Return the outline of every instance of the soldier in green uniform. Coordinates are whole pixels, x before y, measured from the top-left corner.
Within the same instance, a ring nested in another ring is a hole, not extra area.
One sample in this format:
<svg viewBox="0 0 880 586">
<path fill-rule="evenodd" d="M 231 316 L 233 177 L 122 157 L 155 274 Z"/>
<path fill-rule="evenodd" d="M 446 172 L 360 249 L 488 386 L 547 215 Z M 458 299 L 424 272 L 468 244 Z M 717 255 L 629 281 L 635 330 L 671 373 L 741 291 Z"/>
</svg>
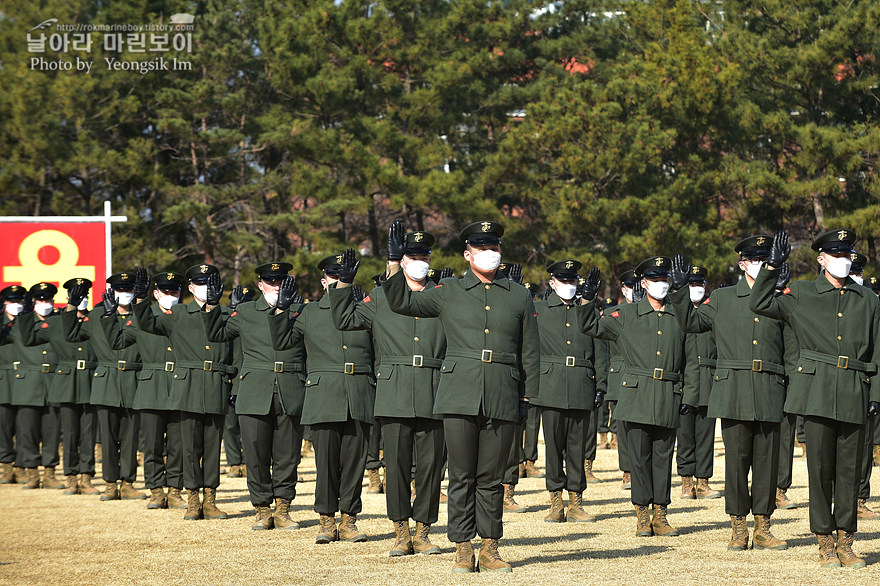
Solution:
<svg viewBox="0 0 880 586">
<path fill-rule="evenodd" d="M 793 463 L 796 432 L 798 418 L 795 414 L 784 412 L 780 427 L 779 472 L 777 479 L 776 504 L 776 509 L 792 509 L 797 508 L 797 504 L 790 500 L 787 495 L 787 490 L 791 487 L 793 480 Z M 792 372 L 797 365 L 798 351 L 794 348 L 787 348 L 785 353 L 786 389 Z M 779 276 L 775 288 L 777 293 L 781 294 L 787 286 L 790 279 L 790 271 L 786 262 L 779 272 Z M 795 337 L 789 330 L 786 334 L 786 342 L 796 343 Z M 786 325 L 787 330 L 791 329 Z"/>
<path fill-rule="evenodd" d="M 137 472 L 137 444 L 140 422 L 138 412 L 132 408 L 137 385 L 137 374 L 142 366 L 136 344 L 121 350 L 113 350 L 101 326 L 101 320 L 106 311 L 105 304 L 100 304 L 84 317 L 79 316 L 78 309 L 90 289 L 83 284 L 73 284 L 69 290 L 68 304 L 62 315 L 62 328 L 68 341 L 77 343 L 90 341 L 98 361 L 92 379 L 90 402 L 96 407 L 102 440 L 102 476 L 106 484 L 100 500 L 143 499 L 147 496 L 133 487 Z M 117 273 L 106 279 L 110 288 L 106 295 L 112 298 L 117 306 L 113 311 L 111 319 L 117 320 L 122 329 L 135 328 L 133 317 L 129 312 L 134 295 L 134 273 Z"/>
<path fill-rule="evenodd" d="M 237 397 L 241 378 L 240 375 L 233 378 L 223 437 L 223 445 L 226 458 L 226 473 L 228 478 L 242 478 L 246 473 L 239 420 L 235 413 L 235 408 L 232 397 Z M 254 300 L 254 292 L 250 287 L 238 286 L 233 288 L 230 297 L 229 309 L 234 312 L 238 305 Z M 236 337 L 233 341 L 233 367 L 241 372 L 242 355 L 240 338 Z"/>
<path fill-rule="evenodd" d="M 253 530 L 282 529 L 295 529 L 300 526 L 288 516 L 291 504 L 296 495 L 297 470 L 303 433 L 301 419 L 305 390 L 305 353 L 302 343 L 285 350 L 274 350 L 267 317 L 277 305 L 280 285 L 292 269 L 292 264 L 280 261 L 261 264 L 255 271 L 259 278 L 258 287 L 262 294 L 256 301 L 240 303 L 225 321 L 215 306 L 206 305 L 203 316 L 209 339 L 215 342 L 240 341 L 242 358 L 233 417 L 238 416 L 245 458 L 248 489 L 256 514 Z M 219 287 L 219 275 L 211 279 Z"/>
<path fill-rule="evenodd" d="M 586 470 L 583 465 L 593 411 L 603 403 L 606 376 L 602 373 L 597 377 L 597 354 L 602 348 L 601 343 L 579 331 L 575 320 L 580 261 L 568 259 L 548 265 L 547 270 L 551 276 L 548 286 L 553 290 L 548 299 L 535 303 L 541 348 L 540 383 L 538 393 L 530 398 L 530 403 L 540 406 L 544 429 L 546 469 L 546 487 L 550 494 L 550 509 L 545 522 L 594 522 L 596 518 L 584 511 L 582 495 L 587 486 Z M 564 507 L 562 490 L 568 490 L 569 496 L 568 511 Z M 595 429 L 591 431 L 595 440 Z"/>
<path fill-rule="evenodd" d="M 873 466 L 880 466 L 880 423 L 875 422 L 874 429 L 874 433 L 872 441 L 873 447 L 872 451 L 873 457 Z M 880 277 L 872 276 L 865 280 L 865 286 L 872 290 L 877 296 L 880 296 Z"/>
<path fill-rule="evenodd" d="M 617 342 L 624 361 L 624 369 L 619 393 L 616 418 L 622 423 L 630 451 L 632 471 L 631 499 L 637 512 L 637 536 L 677 536 L 679 532 L 669 524 L 666 515 L 670 501 L 672 455 L 683 394 L 695 394 L 699 371 L 694 340 L 688 340 L 676 321 L 677 312 L 668 302 L 670 258 L 657 256 L 647 259 L 637 266 L 634 272 L 639 281 L 634 290 L 634 297 L 642 294 L 638 289 L 645 288 L 646 296 L 637 303 L 623 306 L 600 318 L 593 301 L 599 286 L 598 269 L 592 269 L 583 290 L 586 303 L 578 308 L 578 318 L 582 331 L 592 336 Z M 652 519 L 648 509 L 653 505 Z"/>
<path fill-rule="evenodd" d="M 502 516 L 503 487 L 501 482 L 517 421 L 525 421 L 528 406 L 523 396 L 536 396 L 540 365 L 540 347 L 533 302 L 527 289 L 517 286 L 497 270 L 501 257 L 502 226 L 494 221 L 472 223 L 461 232 L 460 239 L 465 245 L 464 257 L 471 267 L 462 279 L 442 279 L 436 287 L 416 293 L 409 290 L 397 260 L 390 259 L 383 290 L 393 311 L 415 317 L 438 317 L 446 333 L 448 346 L 433 411 L 443 417 L 448 456 L 449 485 L 448 494 L 448 538 L 457 545 L 453 572 L 474 572 L 474 552 L 470 541 L 478 533 L 484 538 L 477 563 L 482 571 L 513 571 L 497 551 L 503 531 Z M 389 238 L 389 252 L 403 250 L 403 231 L 392 228 Z"/>
<path fill-rule="evenodd" d="M 382 287 L 375 288 L 361 303 L 356 303 L 347 287 L 339 286 L 329 291 L 333 321 L 337 328 L 347 331 L 366 330 L 371 332 L 378 359 L 375 414 L 382 422 L 386 468 L 386 496 L 387 514 L 394 527 L 396 539 L 389 555 L 396 556 L 418 553 L 437 554 L 441 550 L 429 540 L 430 526 L 438 521 L 441 482 L 445 451 L 442 419 L 433 413 L 434 400 L 446 347 L 445 335 L 439 320 L 403 316 L 390 310 Z M 403 255 L 400 259 L 409 290 L 418 292 L 433 286 L 427 279 L 433 236 L 426 232 L 412 232 L 405 235 Z M 415 466 L 415 500 L 410 502 L 410 481 Z M 410 533 L 409 518 L 416 520 L 415 539 Z"/>
<path fill-rule="evenodd" d="M 319 530 L 315 543 L 324 544 L 341 539 L 354 542 L 364 542 L 368 538 L 356 525 L 357 516 L 362 510 L 361 494 L 370 426 L 374 420 L 375 382 L 373 375 L 373 350 L 370 335 L 365 332 L 345 332 L 337 330 L 333 323 L 330 298 L 326 290 L 342 278 L 349 279 L 342 272 L 342 254 L 336 254 L 323 258 L 316 267 L 323 272 L 322 283 L 326 291 L 320 302 L 298 306 L 292 313 L 289 309 L 296 294 L 295 281 L 291 276 L 285 279 L 281 287 L 275 315 L 268 316 L 272 343 L 276 350 L 288 350 L 304 343 L 306 355 L 306 386 L 302 414 L 302 424 L 311 426 L 317 471 L 314 509 L 319 515 Z M 342 520 L 337 528 L 335 519 L 336 510 L 342 512 Z"/>
<path fill-rule="evenodd" d="M 27 289 L 19 285 L 12 285 L 4 288 L 0 293 L 0 300 L 3 304 L 2 323 L 0 329 L 0 484 L 11 484 L 26 479 L 23 470 L 18 469 L 20 478 L 16 478 L 16 466 L 14 465 L 16 453 L 14 438 L 15 434 L 15 409 L 12 403 L 12 380 L 14 376 L 14 362 L 18 360 L 14 345 L 12 341 L 12 331 L 15 321 L 23 308 L 23 301 Z"/>
<path fill-rule="evenodd" d="M 695 338 L 700 368 L 700 377 L 698 383 L 698 402 L 692 412 L 681 416 L 681 422 L 677 432 L 677 471 L 681 478 L 681 499 L 707 499 L 720 498 L 720 493 L 710 488 L 708 480 L 713 475 L 715 420 L 707 415 L 717 353 L 713 331 L 696 334 L 689 334 Z M 705 285 L 708 272 L 705 267 L 693 266 L 688 272 L 687 285 L 690 302 L 697 308 L 706 298 Z"/>
<path fill-rule="evenodd" d="M 787 322 L 796 334 L 800 350 L 800 357 L 790 382 L 784 410 L 804 416 L 810 505 L 810 526 L 820 543 L 820 567 L 864 567 L 867 563 L 853 552 L 852 547 L 857 526 L 857 505 L 866 416 L 875 417 L 880 411 L 880 378 L 875 376 L 880 358 L 880 306 L 872 293 L 848 278 L 856 232 L 844 229 L 825 233 L 814 240 L 812 247 L 818 254 L 817 261 L 824 271 L 814 282 L 796 281 L 780 296 L 774 290 L 779 270 L 790 252 L 787 234 L 783 230 L 774 237 L 765 268 L 760 271 L 750 295 L 750 307 L 756 314 Z M 837 545 L 831 535 L 836 529 Z"/>
<path fill-rule="evenodd" d="M 50 315 L 41 321 L 36 312 L 30 312 L 22 315 L 21 332 L 26 346 L 41 346 L 47 343 L 54 351 L 58 360 L 49 390 L 48 400 L 50 405 L 59 405 L 62 436 L 64 445 L 63 458 L 64 473 L 67 480 L 64 494 L 98 494 L 99 490 L 92 485 L 91 481 L 95 474 L 95 437 L 97 420 L 94 408 L 90 403 L 91 383 L 97 360 L 89 342 L 68 342 L 64 336 L 61 315 Z M 89 279 L 78 278 L 69 280 L 62 285 L 69 291 L 73 285 L 82 285 L 91 289 L 92 283 Z M 86 297 L 78 306 L 78 319 L 85 319 L 88 300 Z"/>
<path fill-rule="evenodd" d="M 185 274 L 193 300 L 186 304 L 172 305 L 170 313 L 153 313 L 147 297 L 149 282 L 146 270 L 139 268 L 137 274 L 135 313 L 138 327 L 145 332 L 162 335 L 169 339 L 175 353 L 175 363 L 167 409 L 179 411 L 183 461 L 183 485 L 189 492 L 184 520 L 225 519 L 229 516 L 216 506 L 216 490 L 220 482 L 220 449 L 230 388 L 230 378 L 233 374 L 231 344 L 210 342 L 201 313 L 204 305 L 218 305 L 220 291 L 214 291 L 215 297 L 209 297 L 209 275 L 220 273 L 214 265 L 201 264 L 190 267 Z M 204 495 L 200 503 L 199 497 L 200 489 Z"/>
</svg>

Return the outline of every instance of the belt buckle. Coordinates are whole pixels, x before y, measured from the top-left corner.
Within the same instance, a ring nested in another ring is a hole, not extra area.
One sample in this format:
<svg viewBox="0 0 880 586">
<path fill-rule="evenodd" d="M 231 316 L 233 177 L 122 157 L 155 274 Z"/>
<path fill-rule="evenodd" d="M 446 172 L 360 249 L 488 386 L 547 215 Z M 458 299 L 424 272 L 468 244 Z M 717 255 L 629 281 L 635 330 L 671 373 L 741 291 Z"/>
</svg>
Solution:
<svg viewBox="0 0 880 586">
<path fill-rule="evenodd" d="M 412 366 L 415 367 L 422 367 L 423 365 L 423 355 L 413 355 Z"/>
<path fill-rule="evenodd" d="M 86 368 L 86 361 L 84 360 L 77 360 L 76 363 L 76 370 L 85 370 Z"/>
<path fill-rule="evenodd" d="M 14 362 L 13 363 L 13 369 L 14 371 L 18 371 L 19 370 L 19 366 L 21 363 L 20 361 L 16 361 Z"/>
<path fill-rule="evenodd" d="M 166 361 L 164 367 L 164 371 L 167 372 L 173 372 L 175 367 L 175 363 L 172 361 Z"/>
<path fill-rule="evenodd" d="M 41 366 L 41 372 L 44 373 L 50 373 L 51 371 L 51 365 L 46 363 L 42 363 Z"/>
<path fill-rule="evenodd" d="M 653 371 L 653 379 L 658 380 L 662 380 L 664 375 L 664 369 L 660 368 L 655 368 Z"/>
<path fill-rule="evenodd" d="M 284 362 L 282 361 L 275 361 L 274 363 L 273 372 L 278 373 L 283 373 L 284 371 Z"/>
<path fill-rule="evenodd" d="M 849 360 L 849 356 L 838 356 L 837 363 L 837 368 L 844 369 L 848 369 Z"/>
<path fill-rule="evenodd" d="M 573 356 L 566 356 L 565 359 L 565 366 L 568 367 L 574 367 L 576 358 Z"/>
<path fill-rule="evenodd" d="M 118 360 L 117 363 L 117 370 L 121 371 L 125 371 L 126 369 L 126 361 L 124 360 Z"/>
<path fill-rule="evenodd" d="M 209 360 L 207 360 L 203 362 L 203 371 L 207 371 L 209 372 L 213 371 L 213 361 Z"/>
<path fill-rule="evenodd" d="M 752 362 L 751 370 L 755 372 L 762 372 L 762 367 L 763 365 L 762 360 L 758 359 L 753 359 Z"/>
<path fill-rule="evenodd" d="M 493 351 L 491 350 L 483 349 L 481 355 L 481 361 L 485 363 L 491 363 L 493 360 Z"/>
<path fill-rule="evenodd" d="M 346 362 L 345 364 L 344 362 L 344 374 L 351 375 L 355 374 L 354 373 L 354 368 L 355 364 L 350 362 Z"/>
</svg>

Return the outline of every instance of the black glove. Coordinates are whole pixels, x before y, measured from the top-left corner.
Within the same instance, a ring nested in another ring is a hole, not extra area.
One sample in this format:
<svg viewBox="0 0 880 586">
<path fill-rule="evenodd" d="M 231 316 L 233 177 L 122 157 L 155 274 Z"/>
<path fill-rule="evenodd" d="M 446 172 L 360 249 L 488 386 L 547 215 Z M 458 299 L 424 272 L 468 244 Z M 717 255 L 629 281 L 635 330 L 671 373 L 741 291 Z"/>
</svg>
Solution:
<svg viewBox="0 0 880 586">
<path fill-rule="evenodd" d="M 103 315 L 106 317 L 116 314 L 117 309 L 119 304 L 111 287 L 109 288 L 102 294 L 102 301 L 104 313 Z"/>
<path fill-rule="evenodd" d="M 600 409 L 604 401 L 605 392 L 601 391 L 596 391 L 594 401 L 594 409 Z"/>
<path fill-rule="evenodd" d="M 232 394 L 228 396 L 227 402 L 231 407 L 235 407 L 237 398 L 237 395 Z"/>
<path fill-rule="evenodd" d="M 403 220 L 395 220 L 389 229 L 388 238 L 388 260 L 393 261 L 400 261 L 405 253 L 405 246 L 404 242 L 405 228 Z"/>
<path fill-rule="evenodd" d="M 880 412 L 880 402 L 872 401 L 868 402 L 867 417 L 876 417 Z"/>
<path fill-rule="evenodd" d="M 687 286 L 691 265 L 685 262 L 685 258 L 681 253 L 674 255 L 672 262 L 672 281 L 671 288 L 676 291 L 686 286 Z"/>
<path fill-rule="evenodd" d="M 775 235 L 771 247 L 770 253 L 767 261 L 767 265 L 775 269 L 781 268 L 790 254 L 791 250 L 787 233 L 785 230 L 780 230 Z"/>
<path fill-rule="evenodd" d="M 34 311 L 34 300 L 30 292 L 26 292 L 23 299 L 22 305 L 22 309 L 20 313 L 24 314 L 25 313 L 29 313 Z"/>
<path fill-rule="evenodd" d="M 142 267 L 136 268 L 135 281 L 135 299 L 146 299 L 149 291 L 149 276 L 147 270 Z"/>
<path fill-rule="evenodd" d="M 443 269 L 440 273 L 440 278 L 441 280 L 445 278 L 450 278 L 454 276 L 454 272 L 452 268 L 447 267 Z"/>
<path fill-rule="evenodd" d="M 78 308 L 78 307 L 86 297 L 88 294 L 88 288 L 83 284 L 74 284 L 69 290 L 68 304 Z"/>
<path fill-rule="evenodd" d="M 553 291 L 549 286 L 547 286 L 544 291 L 542 295 L 542 300 L 548 300 Z"/>
<path fill-rule="evenodd" d="M 205 301 L 207 305 L 215 306 L 219 304 L 223 291 L 223 286 L 219 273 L 211 273 L 208 277 L 206 299 Z"/>
<path fill-rule="evenodd" d="M 276 304 L 276 309 L 281 310 L 287 310 L 292 304 L 297 295 L 296 280 L 294 276 L 288 276 L 283 280 L 278 293 L 279 293 L 278 300 Z"/>
<path fill-rule="evenodd" d="M 241 285 L 234 287 L 231 293 L 229 307 L 234 310 L 243 300 L 244 296 L 244 289 Z"/>
<path fill-rule="evenodd" d="M 343 283 L 352 284 L 359 268 L 359 262 L 356 258 L 354 249 L 348 248 L 343 253 L 338 274 L 339 280 Z"/>
<path fill-rule="evenodd" d="M 527 401 L 521 400 L 519 404 L 518 423 L 520 426 L 527 420 L 528 416 L 529 404 Z"/>
<path fill-rule="evenodd" d="M 515 263 L 510 266 L 508 273 L 508 278 L 512 281 L 516 283 L 521 285 L 523 281 L 522 274 L 522 268 L 521 264 Z"/>
<path fill-rule="evenodd" d="M 351 288 L 352 295 L 356 301 L 364 301 L 365 295 L 360 287 L 354 284 Z"/>
<path fill-rule="evenodd" d="M 595 267 L 590 270 L 585 279 L 583 286 L 581 297 L 589 301 L 594 300 L 601 284 L 600 272 L 598 268 Z"/>
<path fill-rule="evenodd" d="M 297 293 L 293 297 L 292 304 L 295 304 L 300 305 L 304 304 L 305 300 L 302 296 Z"/>
<path fill-rule="evenodd" d="M 777 281 L 776 285 L 776 289 L 784 289 L 788 283 L 791 275 L 788 263 L 787 262 L 782 265 Z"/>
<path fill-rule="evenodd" d="M 632 299 L 632 303 L 639 303 L 646 296 L 646 292 L 644 288 L 641 283 L 641 279 L 634 284 L 633 288 Z"/>
<path fill-rule="evenodd" d="M 697 407 L 682 403 L 679 410 L 680 415 L 687 415 L 693 412 L 697 411 Z"/>
</svg>

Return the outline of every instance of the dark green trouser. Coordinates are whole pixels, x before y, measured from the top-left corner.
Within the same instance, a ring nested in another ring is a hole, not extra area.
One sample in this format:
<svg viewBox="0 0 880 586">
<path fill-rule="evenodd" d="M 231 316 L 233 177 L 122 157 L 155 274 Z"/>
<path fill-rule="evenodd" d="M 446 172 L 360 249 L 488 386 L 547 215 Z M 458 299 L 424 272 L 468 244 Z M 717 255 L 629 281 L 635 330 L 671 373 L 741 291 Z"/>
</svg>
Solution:
<svg viewBox="0 0 880 586">
<path fill-rule="evenodd" d="M 612 401 L 605 400 L 603 403 L 599 411 L 597 433 L 602 433 L 615 432 L 616 426 L 612 425 L 611 408 Z"/>
<path fill-rule="evenodd" d="M 233 409 L 230 409 L 227 414 L 223 436 L 223 442 L 227 467 L 236 466 L 241 466 L 244 462 L 241 432 L 239 420 Z"/>
<path fill-rule="evenodd" d="M 128 408 L 98 405 L 97 412 L 102 438 L 102 477 L 105 482 L 112 483 L 120 480 L 134 483 L 137 473 L 137 444 L 140 421 L 139 411 Z"/>
<path fill-rule="evenodd" d="M 675 442 L 675 429 L 630 422 L 622 422 L 630 450 L 632 473 L 631 501 L 634 505 L 643 506 L 654 504 L 667 506 L 671 501 L 671 474 L 673 450 Z"/>
<path fill-rule="evenodd" d="M 379 457 L 380 450 L 384 450 L 382 435 L 382 420 L 376 419 L 370 427 L 365 468 L 367 470 L 377 470 L 385 465 L 384 460 Z"/>
<path fill-rule="evenodd" d="M 860 470 L 860 485 L 858 498 L 870 499 L 870 481 L 872 473 L 873 459 L 873 440 L 875 428 L 877 427 L 877 418 L 868 418 L 864 426 L 865 432 L 865 438 Z"/>
<path fill-rule="evenodd" d="M 370 432 L 370 424 L 350 418 L 346 421 L 340 422 L 316 423 L 311 425 L 317 472 L 315 488 L 315 500 L 314 511 L 322 515 L 334 515 L 336 511 L 355 515 L 361 512 L 362 508 L 361 494 Z"/>
<path fill-rule="evenodd" d="M 510 450 L 507 456 L 506 465 L 502 479 L 503 484 L 517 485 L 520 477 L 519 472 L 519 466 L 524 461 L 523 456 L 524 451 L 523 446 L 523 432 L 525 424 L 514 423 L 514 430 Z"/>
<path fill-rule="evenodd" d="M 447 445 L 449 482 L 448 487 L 448 518 L 447 531 L 448 539 L 454 543 L 469 541 L 479 534 L 482 538 L 499 539 L 503 536 L 503 494 L 502 479 L 513 442 L 515 423 L 510 421 L 490 420 L 484 416 L 444 415 L 444 433 Z"/>
<path fill-rule="evenodd" d="M 155 410 L 144 409 L 139 411 L 140 417 L 140 425 L 144 441 L 144 481 L 147 489 L 168 487 L 182 489 L 183 485 L 182 464 L 183 460 L 180 424 L 180 415 L 179 411 Z"/>
<path fill-rule="evenodd" d="M 584 443 L 584 459 L 594 461 L 596 457 L 598 446 L 597 432 L 599 411 L 597 410 L 593 410 L 591 411 L 587 411 L 587 416 Z"/>
<path fill-rule="evenodd" d="M 860 467 L 865 443 L 864 438 L 865 428 L 863 424 L 848 423 L 820 417 L 807 415 L 805 421 L 806 450 L 809 485 L 809 506 L 810 528 L 813 533 L 827 535 L 838 529 L 853 532 L 857 531 L 857 503 L 860 480 Z M 832 514 L 832 500 L 835 506 Z"/>
<path fill-rule="evenodd" d="M 775 509 L 775 500 L 778 472 L 780 423 L 721 419 L 722 437 L 725 447 L 725 510 L 728 515 L 745 516 L 751 513 L 758 515 L 771 515 Z M 749 473 L 751 469 L 751 493 L 749 489 Z"/>
<path fill-rule="evenodd" d="M 95 475 L 95 433 L 97 426 L 97 417 L 94 407 L 89 404 L 81 404 L 63 403 L 60 407 L 60 420 L 64 447 L 63 456 L 64 476 L 81 474 Z"/>
<path fill-rule="evenodd" d="M 630 451 L 623 423 L 618 420 L 612 420 L 612 429 L 616 430 L 617 441 L 618 445 L 618 455 L 619 469 L 624 472 L 631 472 L 630 455 Z M 613 411 L 616 406 L 617 401 L 614 401 L 612 407 L 612 419 L 613 417 Z"/>
<path fill-rule="evenodd" d="M 382 417 L 382 424 L 386 470 L 386 504 L 388 518 L 393 521 L 413 519 L 432 526 L 438 519 L 443 464 L 445 460 L 445 446 L 442 421 L 428 418 L 408 418 Z M 411 503 L 411 478 L 415 480 L 416 500 Z"/>
<path fill-rule="evenodd" d="M 542 421 L 544 430 L 546 469 L 546 488 L 551 492 L 566 490 L 578 493 L 584 492 L 587 487 L 586 476 L 583 462 L 585 446 L 590 427 L 588 423 L 593 417 L 594 412 L 585 410 L 564 410 L 545 407 L 542 410 Z"/>
<path fill-rule="evenodd" d="M 777 481 L 777 487 L 784 491 L 788 490 L 792 484 L 793 460 L 795 441 L 797 416 L 793 414 L 784 414 L 780 427 L 779 466 Z"/>
<path fill-rule="evenodd" d="M 220 483 L 220 460 L 221 440 L 225 426 L 225 414 L 209 414 L 180 411 L 180 425 L 183 450 L 183 473 L 184 487 L 189 490 L 205 488 L 217 488 Z"/>
<path fill-rule="evenodd" d="M 708 407 L 702 406 L 694 412 L 680 417 L 680 425 L 677 431 L 677 451 L 676 455 L 677 467 L 677 473 L 681 476 L 693 476 L 699 478 L 711 478 L 713 474 L 714 456 L 715 419 L 707 417 Z"/>
<path fill-rule="evenodd" d="M 60 436 L 60 425 L 57 413 L 57 408 L 50 406 L 17 406 L 15 417 L 15 438 L 16 450 L 15 465 L 24 468 L 36 468 L 41 464 L 45 467 L 56 467 L 59 462 L 59 455 L 58 448 Z"/>
<path fill-rule="evenodd" d="M 0 404 L 0 463 L 7 464 L 12 464 L 15 459 L 15 443 L 13 439 L 15 434 L 15 408 L 10 404 Z"/>
<path fill-rule="evenodd" d="M 523 461 L 537 461 L 538 457 L 538 440 L 541 423 L 541 406 L 529 404 L 528 411 L 528 416 L 524 427 L 523 456 Z"/>
</svg>

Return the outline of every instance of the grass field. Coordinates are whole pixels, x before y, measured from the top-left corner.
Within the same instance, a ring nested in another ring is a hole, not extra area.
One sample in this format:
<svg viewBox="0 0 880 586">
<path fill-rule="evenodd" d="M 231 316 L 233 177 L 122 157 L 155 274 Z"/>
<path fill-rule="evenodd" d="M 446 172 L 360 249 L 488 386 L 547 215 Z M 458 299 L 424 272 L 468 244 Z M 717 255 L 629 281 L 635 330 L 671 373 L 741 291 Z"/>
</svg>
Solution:
<svg viewBox="0 0 880 586">
<path fill-rule="evenodd" d="M 291 516 L 303 526 L 300 530 L 251 532 L 253 510 L 248 499 L 245 478 L 222 478 L 217 502 L 231 517 L 222 521 L 182 521 L 182 510 L 147 511 L 144 501 L 100 502 L 97 496 L 63 496 L 60 491 L 26 491 L 15 485 L 0 486 L 0 584 L 410 584 L 417 585 L 473 583 L 536 584 L 823 584 L 842 581 L 848 584 L 876 584 L 880 578 L 880 520 L 861 522 L 854 550 L 869 562 L 866 570 L 818 570 L 816 559 L 816 543 L 808 524 L 806 465 L 804 458 L 795 458 L 794 485 L 788 495 L 802 506 L 793 510 L 775 512 L 772 532 L 789 543 L 788 551 L 727 552 L 730 527 L 723 500 L 679 500 L 678 476 L 674 477 L 670 522 L 682 532 L 679 538 L 635 538 L 635 519 L 628 492 L 621 491 L 616 450 L 600 450 L 594 470 L 602 482 L 591 484 L 585 494 L 586 510 L 598 516 L 598 522 L 586 524 L 552 524 L 543 522 L 549 502 L 543 479 L 521 479 L 516 499 L 528 509 L 520 514 L 505 514 L 505 535 L 499 551 L 515 567 L 512 575 L 451 575 L 452 548 L 445 535 L 446 505 L 441 503 L 440 520 L 432 530 L 433 541 L 443 548 L 443 555 L 388 558 L 394 535 L 385 514 L 384 495 L 364 495 L 364 510 L 357 524 L 370 535 L 367 543 L 314 545 L 317 517 L 313 511 L 314 459 L 307 456 L 300 467 L 306 481 L 300 483 Z M 716 457 L 713 488 L 723 489 L 723 457 Z"/>
</svg>

